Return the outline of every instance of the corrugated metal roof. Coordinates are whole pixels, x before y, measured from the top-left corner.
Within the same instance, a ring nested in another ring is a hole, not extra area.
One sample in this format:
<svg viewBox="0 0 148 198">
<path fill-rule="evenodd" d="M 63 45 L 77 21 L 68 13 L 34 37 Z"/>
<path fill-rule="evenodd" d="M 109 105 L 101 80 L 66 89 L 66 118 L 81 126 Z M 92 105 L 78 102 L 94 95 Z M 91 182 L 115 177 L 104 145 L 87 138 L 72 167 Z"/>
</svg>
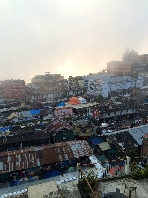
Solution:
<svg viewBox="0 0 148 198">
<path fill-rule="evenodd" d="M 77 140 L 75 141 L 71 141 L 62 143 L 58 143 L 51 146 L 33 147 L 26 149 L 12 151 L 6 152 L 2 152 L 0 153 L 0 157 L 2 157 L 3 169 L 4 172 L 9 172 L 24 169 L 30 168 L 38 166 L 41 166 L 45 164 L 49 164 L 51 163 L 64 161 L 85 156 L 91 156 L 93 153 L 87 142 L 83 140 Z"/>
<path fill-rule="evenodd" d="M 129 150 L 135 146 L 138 145 L 136 140 L 133 137 L 128 131 L 125 131 L 121 133 L 117 133 L 113 134 L 112 132 L 112 134 L 108 136 L 108 140 L 113 144 L 114 144 L 116 148 L 120 150 L 120 149 L 125 150 Z"/>
<path fill-rule="evenodd" d="M 32 113 L 31 115 L 30 111 L 21 111 L 21 113 L 20 113 L 24 119 L 26 116 L 28 118 L 32 118 Z"/>
<path fill-rule="evenodd" d="M 148 134 L 148 125 L 142 125 L 140 126 L 128 129 L 118 131 L 110 133 L 107 133 L 103 135 L 111 136 L 117 134 L 122 134 L 122 135 L 129 132 L 131 135 L 136 141 L 139 145 L 142 145 L 142 138 L 147 132 Z"/>
<path fill-rule="evenodd" d="M 136 127 L 129 130 L 129 132 L 137 142 L 139 145 L 142 145 L 142 138 L 148 131 L 148 125 L 144 125 L 142 126 Z"/>
<path fill-rule="evenodd" d="M 35 140 L 49 138 L 50 136 L 49 132 L 41 130 L 42 131 L 31 131 L 31 129 L 28 133 L 28 131 L 24 131 L 20 132 L 17 134 L 10 135 L 12 134 L 5 136 L 0 136 L 0 145 L 15 143 L 19 142 L 23 142 Z"/>
<path fill-rule="evenodd" d="M 64 122 L 61 120 L 54 119 L 50 125 L 48 125 L 47 130 L 48 131 L 54 134 L 55 134 L 64 129 L 72 130 L 72 127 L 69 123 L 65 122 Z"/>
<path fill-rule="evenodd" d="M 87 142 L 87 141 L 82 140 L 84 141 L 82 141 L 78 140 L 80 141 L 75 141 L 67 142 L 71 148 L 74 156 L 74 158 L 80 158 L 78 157 L 88 156 L 92 155 L 92 151 Z"/>
</svg>

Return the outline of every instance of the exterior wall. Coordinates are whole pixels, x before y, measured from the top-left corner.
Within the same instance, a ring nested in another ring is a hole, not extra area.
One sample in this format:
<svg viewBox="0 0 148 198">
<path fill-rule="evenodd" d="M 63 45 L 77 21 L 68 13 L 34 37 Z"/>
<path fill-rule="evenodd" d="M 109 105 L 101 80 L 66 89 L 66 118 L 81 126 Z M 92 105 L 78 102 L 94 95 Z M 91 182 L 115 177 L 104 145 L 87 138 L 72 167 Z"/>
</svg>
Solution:
<svg viewBox="0 0 148 198">
<path fill-rule="evenodd" d="M 143 152 L 143 156 L 147 156 L 148 158 L 148 139 L 144 139 L 142 143 Z"/>
<path fill-rule="evenodd" d="M 40 88 L 37 84 L 33 83 L 29 83 L 25 86 L 31 89 L 39 89 Z"/>
<path fill-rule="evenodd" d="M 87 83 L 87 94 L 96 96 L 97 95 L 101 94 L 102 93 L 101 88 L 100 82 L 96 80 L 90 79 Z"/>
<path fill-rule="evenodd" d="M 72 108 L 64 107 L 62 108 L 57 108 L 55 111 L 55 115 L 58 117 L 68 117 L 72 116 L 73 112 Z"/>
<path fill-rule="evenodd" d="M 18 123 L 18 118 L 13 118 L 11 121 L 16 123 L 17 121 Z"/>
<path fill-rule="evenodd" d="M 141 88 L 143 85 L 144 80 L 143 77 L 138 77 L 138 80 L 136 82 L 136 86 L 137 88 Z"/>
<path fill-rule="evenodd" d="M 144 63 L 148 63 L 148 54 L 144 54 L 142 55 L 138 55 L 137 60 L 138 61 Z"/>
<path fill-rule="evenodd" d="M 125 62 L 124 64 L 124 61 L 118 61 L 116 62 L 112 61 L 112 62 L 107 63 L 107 73 L 115 75 L 115 74 L 122 73 L 124 75 L 126 75 L 131 74 L 132 68 L 131 69 L 132 64 L 130 63 Z"/>
<path fill-rule="evenodd" d="M 109 91 L 108 87 L 108 83 L 104 81 L 102 81 L 101 84 L 101 95 L 105 98 L 109 97 L 108 96 Z"/>
<path fill-rule="evenodd" d="M 31 79 L 32 84 L 33 83 L 42 82 L 48 81 L 46 82 L 53 82 L 53 80 L 60 81 L 64 80 L 64 78 L 65 77 L 61 76 L 61 74 L 47 74 L 43 75 L 37 75 Z"/>
<path fill-rule="evenodd" d="M 123 57 L 122 60 L 125 61 L 137 61 L 138 59 L 138 55 L 139 57 L 138 52 L 133 51 L 135 50 L 128 51 L 130 50 L 126 50 L 124 54 L 123 53 Z"/>
<path fill-rule="evenodd" d="M 80 87 L 80 89 L 83 89 L 84 87 L 84 80 L 78 80 L 78 83 Z"/>
<path fill-rule="evenodd" d="M 87 91 L 87 94 L 96 96 L 97 95 L 101 94 L 104 98 L 109 96 L 107 95 L 112 91 L 127 89 L 134 88 L 141 88 L 143 85 L 144 80 L 143 77 L 133 78 L 129 76 L 124 76 L 122 77 L 118 77 L 110 78 L 107 80 L 95 80 L 91 79 L 87 81 L 86 79 L 85 83 L 85 87 Z"/>
<path fill-rule="evenodd" d="M 7 81 L 3 81 L 1 84 L 1 85 L 3 89 L 3 98 L 6 99 L 20 99 L 20 100 L 24 98 L 25 96 L 25 81 L 23 80 L 5 80 Z"/>
<path fill-rule="evenodd" d="M 69 91 L 68 94 L 70 96 L 71 96 L 75 93 L 73 91 Z"/>
<path fill-rule="evenodd" d="M 66 130 L 63 130 L 59 132 L 55 135 L 54 142 L 54 143 L 58 143 L 63 142 L 74 140 L 74 132 L 70 130 L 64 129 Z"/>
<path fill-rule="evenodd" d="M 0 87 L 0 99 L 3 99 L 3 89 L 4 88 Z"/>
<path fill-rule="evenodd" d="M 116 116 L 126 115 L 131 114 L 136 112 L 136 110 L 135 109 L 131 110 L 133 109 L 127 109 L 129 110 L 124 110 L 120 111 L 122 110 L 116 111 L 112 111 L 108 114 L 109 113 L 103 113 L 101 117 L 100 115 L 100 118 L 108 118 Z"/>
<path fill-rule="evenodd" d="M 49 93 L 51 94 L 48 94 L 48 98 L 54 98 L 54 94 L 53 93 Z"/>
</svg>

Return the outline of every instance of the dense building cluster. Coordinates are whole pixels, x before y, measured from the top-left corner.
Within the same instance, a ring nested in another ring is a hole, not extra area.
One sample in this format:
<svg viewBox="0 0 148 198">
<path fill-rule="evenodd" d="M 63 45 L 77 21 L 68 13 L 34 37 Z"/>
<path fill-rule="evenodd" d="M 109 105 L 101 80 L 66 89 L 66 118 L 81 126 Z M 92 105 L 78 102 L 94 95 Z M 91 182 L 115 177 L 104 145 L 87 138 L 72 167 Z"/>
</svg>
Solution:
<svg viewBox="0 0 148 198">
<path fill-rule="evenodd" d="M 138 75 L 139 71 L 146 71 L 147 65 L 147 55 L 140 55 L 133 51 L 126 51 L 123 57 L 123 61 L 113 61 L 107 64 L 107 72 L 102 72 L 85 76 L 78 76 L 74 77 L 70 76 L 67 80 L 59 74 L 51 74 L 47 72 L 43 75 L 37 75 L 31 79 L 31 83 L 25 84 L 25 80 L 9 80 L 1 81 L 0 88 L 0 120 L 1 124 L 0 129 L 0 186 L 2 189 L 0 196 L 3 197 L 5 187 L 17 187 L 19 192 L 15 192 L 11 193 L 13 188 L 9 189 L 9 196 L 22 193 L 22 197 L 37 196 L 36 193 L 31 191 L 29 186 L 29 182 L 34 182 L 39 185 L 40 180 L 48 179 L 49 185 L 60 185 L 65 182 L 76 181 L 80 184 L 83 179 L 82 174 L 87 175 L 90 170 L 94 172 L 97 178 L 101 179 L 126 176 L 133 174 L 129 165 L 130 163 L 140 170 L 146 170 L 147 165 L 148 149 L 148 81 L 147 76 Z M 39 196 L 47 194 L 40 189 Z M 46 185 L 40 186 L 50 191 Z M 61 193 L 56 188 L 57 196 Z M 53 179 L 57 182 L 52 182 Z M 121 193 L 117 190 L 119 195 Z"/>
</svg>

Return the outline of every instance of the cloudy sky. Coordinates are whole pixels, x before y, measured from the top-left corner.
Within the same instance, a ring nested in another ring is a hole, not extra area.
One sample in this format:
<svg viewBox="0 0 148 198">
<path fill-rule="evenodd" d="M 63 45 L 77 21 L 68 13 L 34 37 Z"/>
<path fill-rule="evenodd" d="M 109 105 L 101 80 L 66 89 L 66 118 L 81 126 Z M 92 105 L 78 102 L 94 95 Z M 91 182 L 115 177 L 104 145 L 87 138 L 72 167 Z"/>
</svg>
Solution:
<svg viewBox="0 0 148 198">
<path fill-rule="evenodd" d="M 148 0 L 62 0 L 0 0 L 0 79 L 25 79 L 26 82 L 30 82 L 32 77 L 38 74 L 44 74 L 45 72 L 56 73 L 60 73 L 66 77 L 70 75 L 76 76 L 100 71 L 101 70 L 106 67 L 106 63 L 113 60 L 122 60 L 122 55 L 126 48 L 133 49 L 141 54 L 144 53 L 148 53 Z"/>
</svg>

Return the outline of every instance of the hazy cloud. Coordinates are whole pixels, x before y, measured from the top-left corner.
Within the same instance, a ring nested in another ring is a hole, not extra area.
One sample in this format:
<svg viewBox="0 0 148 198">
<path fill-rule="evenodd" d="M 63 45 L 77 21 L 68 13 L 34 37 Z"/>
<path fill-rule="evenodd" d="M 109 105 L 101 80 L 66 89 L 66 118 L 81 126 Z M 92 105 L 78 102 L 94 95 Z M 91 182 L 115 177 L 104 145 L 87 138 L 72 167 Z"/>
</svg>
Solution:
<svg viewBox="0 0 148 198">
<path fill-rule="evenodd" d="M 137 0 L 102 0 L 104 1 L 96 0 L 40 0 L 0 0 L 0 69 L 1 73 L 0 78 L 4 79 L 15 78 L 25 79 L 28 83 L 32 77 L 37 74 L 44 74 L 44 72 L 49 71 L 52 73 L 60 73 L 65 76 L 72 75 L 78 75 L 87 74 L 90 72 L 97 72 L 106 67 L 106 63 L 112 60 L 121 60 L 124 50 L 129 47 L 140 53 L 148 53 L 147 44 L 148 46 L 148 38 L 147 34 L 148 30 L 148 1 L 146 0 L 141 1 Z"/>
</svg>

